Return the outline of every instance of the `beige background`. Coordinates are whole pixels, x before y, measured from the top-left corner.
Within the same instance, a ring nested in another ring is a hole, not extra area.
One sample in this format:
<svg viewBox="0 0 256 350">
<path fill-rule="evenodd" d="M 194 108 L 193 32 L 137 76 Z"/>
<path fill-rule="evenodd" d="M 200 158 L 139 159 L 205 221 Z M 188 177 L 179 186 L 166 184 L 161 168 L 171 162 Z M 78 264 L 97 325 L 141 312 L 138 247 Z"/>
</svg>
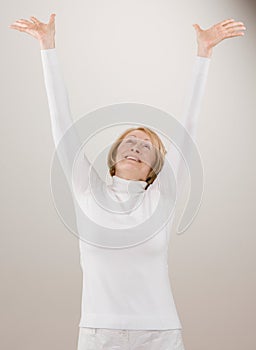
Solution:
<svg viewBox="0 0 256 350">
<path fill-rule="evenodd" d="M 82 275 L 79 263 L 78 240 L 63 225 L 53 205 L 49 180 L 50 166 L 54 148 L 51 132 L 48 106 L 42 72 L 39 43 L 29 35 L 7 28 L 13 21 L 33 15 L 46 22 L 51 12 L 56 12 L 56 47 L 68 90 L 74 120 L 87 112 L 108 104 L 123 102 L 135 102 L 148 104 L 164 110 L 179 118 L 196 50 L 196 41 L 193 23 L 199 23 L 204 29 L 229 17 L 244 21 L 247 31 L 245 36 L 224 40 L 214 50 L 200 116 L 197 141 L 202 156 L 205 173 L 205 187 L 202 205 L 196 218 L 184 235 L 172 235 L 170 250 L 170 277 L 177 307 L 183 327 L 185 350 L 235 350 L 256 348 L 255 331 L 255 296 L 256 292 L 255 269 L 255 164 L 256 38 L 256 5 L 247 0 L 194 0 L 166 1 L 162 0 L 126 1 L 61 1 L 46 0 L 41 2 L 12 0 L 5 3 L 1 10 L 1 101 L 2 105 L 1 150 L 1 246 L 0 265 L 1 280 L 0 349 L 39 350 L 43 349 L 66 350 L 76 349 L 80 314 Z"/>
</svg>

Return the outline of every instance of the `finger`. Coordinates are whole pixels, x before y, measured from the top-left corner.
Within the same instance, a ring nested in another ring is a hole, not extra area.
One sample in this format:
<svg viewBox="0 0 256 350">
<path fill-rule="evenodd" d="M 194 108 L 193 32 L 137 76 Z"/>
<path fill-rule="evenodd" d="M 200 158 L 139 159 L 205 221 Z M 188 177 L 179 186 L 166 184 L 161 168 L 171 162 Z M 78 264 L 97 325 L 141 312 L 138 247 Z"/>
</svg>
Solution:
<svg viewBox="0 0 256 350">
<path fill-rule="evenodd" d="M 227 35 L 235 33 L 243 33 L 242 29 L 240 28 L 235 28 L 237 27 L 233 28 L 227 29 L 226 34 Z"/>
<path fill-rule="evenodd" d="M 225 26 L 225 29 L 234 28 L 236 27 L 242 29 L 246 29 L 246 28 L 242 22 L 235 22 L 231 24 L 227 24 L 229 25 Z"/>
<path fill-rule="evenodd" d="M 39 24 L 40 22 L 36 17 L 32 16 L 30 16 L 31 19 L 34 23 Z"/>
<path fill-rule="evenodd" d="M 28 28 L 17 25 L 10 25 L 9 27 L 13 29 L 14 29 L 18 30 L 22 32 L 26 31 L 26 29 Z"/>
<path fill-rule="evenodd" d="M 215 25 L 225 25 L 231 22 L 234 22 L 234 19 L 232 18 L 225 20 L 218 23 Z"/>
<path fill-rule="evenodd" d="M 48 23 L 52 25 L 56 24 L 55 23 L 55 18 L 56 14 L 51 14 L 49 20 L 49 22 Z"/>
<path fill-rule="evenodd" d="M 242 36 L 246 33 L 242 32 L 239 32 L 241 33 L 232 33 L 226 36 L 225 37 L 224 39 L 238 36 Z"/>
<path fill-rule="evenodd" d="M 23 19 L 15 21 L 18 23 L 33 24 L 27 20 Z"/>
<path fill-rule="evenodd" d="M 18 22 L 17 20 L 16 22 L 15 22 L 10 26 L 14 26 L 13 25 L 17 27 L 24 27 L 22 28 L 27 27 L 27 24 Z"/>
</svg>

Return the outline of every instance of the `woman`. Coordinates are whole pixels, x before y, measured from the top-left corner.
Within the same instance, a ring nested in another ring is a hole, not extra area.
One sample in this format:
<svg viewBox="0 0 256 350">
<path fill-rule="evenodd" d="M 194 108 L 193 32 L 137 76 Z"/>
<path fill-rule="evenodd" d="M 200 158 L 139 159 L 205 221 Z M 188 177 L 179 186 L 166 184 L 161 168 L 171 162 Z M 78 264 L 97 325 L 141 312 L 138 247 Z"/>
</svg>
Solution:
<svg viewBox="0 0 256 350">
<path fill-rule="evenodd" d="M 103 249 L 99 245 L 89 244 L 80 239 L 80 259 L 83 272 L 83 291 L 78 350 L 95 349 L 151 349 L 184 350 L 181 332 L 181 326 L 170 287 L 168 276 L 167 253 L 170 228 L 170 224 L 148 240 L 120 249 L 113 247 Z M 131 227 L 135 229 L 136 225 L 152 215 L 154 203 L 160 190 L 156 185 L 157 179 L 164 184 L 164 178 L 161 178 L 165 157 L 169 159 L 176 176 L 178 195 L 182 187 L 182 173 L 178 171 L 180 157 L 167 151 L 158 135 L 152 129 L 142 127 L 138 128 L 130 128 L 120 135 L 109 151 L 108 164 L 113 183 L 107 186 L 108 193 L 116 199 L 116 203 L 122 207 L 128 191 L 136 201 L 143 195 L 141 205 L 135 210 L 123 213 L 121 217 L 115 212 L 104 212 L 93 200 L 89 183 L 89 175 L 90 163 L 83 153 L 78 158 L 73 180 L 73 185 L 80 205 L 93 219 L 110 228 Z M 55 14 L 51 14 L 49 22 L 43 23 L 34 17 L 30 17 L 31 21 L 23 19 L 16 21 L 9 27 L 29 34 L 39 40 L 45 81 L 50 111 L 53 136 L 56 148 L 72 122 L 67 93 L 59 69 L 55 45 Z M 195 138 L 197 116 L 203 93 L 213 47 L 225 39 L 244 35 L 245 25 L 232 19 L 227 19 L 203 31 L 197 23 L 193 25 L 196 31 L 198 47 L 188 101 L 182 123 L 193 138 Z M 69 138 L 57 152 L 69 182 L 73 161 L 68 155 L 71 148 L 78 150 L 80 143 L 73 128 Z M 96 184 L 95 189 L 106 186 L 92 167 L 92 174 Z M 82 220 L 78 219 L 78 231 L 89 230 Z"/>
</svg>

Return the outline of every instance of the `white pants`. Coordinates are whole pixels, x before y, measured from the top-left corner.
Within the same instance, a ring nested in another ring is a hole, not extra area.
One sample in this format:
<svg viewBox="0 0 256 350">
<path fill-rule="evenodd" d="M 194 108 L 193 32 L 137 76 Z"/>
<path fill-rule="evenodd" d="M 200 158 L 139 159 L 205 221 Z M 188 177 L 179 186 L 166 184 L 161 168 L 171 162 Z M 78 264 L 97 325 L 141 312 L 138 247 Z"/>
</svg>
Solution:
<svg viewBox="0 0 256 350">
<path fill-rule="evenodd" d="M 80 327 L 79 330 L 78 346 L 77 350 L 153 350 L 185 350 L 182 338 L 182 329 L 158 330 L 124 330 L 114 329 L 98 328 Z"/>
</svg>

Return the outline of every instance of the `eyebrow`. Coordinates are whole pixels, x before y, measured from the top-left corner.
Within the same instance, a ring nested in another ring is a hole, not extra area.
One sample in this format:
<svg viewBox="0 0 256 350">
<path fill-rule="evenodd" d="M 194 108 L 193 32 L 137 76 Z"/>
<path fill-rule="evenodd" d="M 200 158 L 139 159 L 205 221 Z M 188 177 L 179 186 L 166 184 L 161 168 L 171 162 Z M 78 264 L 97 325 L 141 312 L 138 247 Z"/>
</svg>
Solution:
<svg viewBox="0 0 256 350">
<path fill-rule="evenodd" d="M 127 137 L 131 136 L 138 137 L 136 135 L 127 135 Z M 149 139 L 143 139 L 145 140 L 152 141 Z"/>
</svg>

